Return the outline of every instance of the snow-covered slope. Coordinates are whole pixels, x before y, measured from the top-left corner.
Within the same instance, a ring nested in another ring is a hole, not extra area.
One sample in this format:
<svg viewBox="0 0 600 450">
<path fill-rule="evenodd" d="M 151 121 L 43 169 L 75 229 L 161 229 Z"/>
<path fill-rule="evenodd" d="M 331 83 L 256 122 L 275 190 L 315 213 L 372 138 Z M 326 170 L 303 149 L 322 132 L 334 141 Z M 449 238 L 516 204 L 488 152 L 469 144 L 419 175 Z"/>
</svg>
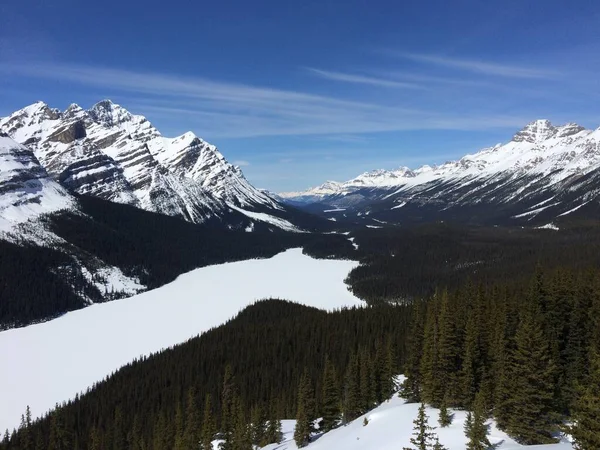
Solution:
<svg viewBox="0 0 600 450">
<path fill-rule="evenodd" d="M 72 199 L 68 192 L 57 183 L 51 180 L 46 172 L 29 149 L 17 143 L 6 135 L 0 134 L 0 231 L 6 232 L 13 231 L 17 225 L 36 219 L 39 215 L 63 209 L 74 208 Z"/>
<path fill-rule="evenodd" d="M 591 203 L 587 208 L 597 208 L 600 191 L 600 129 L 589 130 L 572 123 L 556 127 L 546 120 L 536 120 L 515 134 L 511 142 L 484 149 L 474 155 L 467 155 L 457 161 L 447 162 L 438 166 L 423 166 L 415 170 L 404 167 L 394 171 L 378 170 L 365 173 L 344 183 L 328 182 L 321 186 L 297 193 L 284 193 L 279 195 L 284 199 L 299 201 L 319 201 L 339 207 L 358 206 L 363 207 L 368 204 L 375 211 L 403 207 L 395 216 L 402 216 L 411 206 L 426 207 L 436 210 L 443 217 L 443 211 L 455 212 L 460 208 L 467 208 L 473 214 L 478 207 L 495 205 L 507 219 L 520 219 L 530 221 L 540 217 L 548 221 L 576 207 Z M 542 210 L 536 210 L 537 203 L 548 202 Z"/>
<path fill-rule="evenodd" d="M 66 189 L 50 178 L 31 150 L 0 133 L 0 239 L 15 243 L 46 247 L 65 253 L 67 258 L 63 260 L 63 266 L 49 268 L 61 275 L 66 280 L 77 277 L 85 280 L 89 288 L 76 290 L 76 294 L 81 300 L 83 306 L 95 300 L 101 300 L 104 293 L 105 299 L 134 294 L 146 288 L 137 279 L 124 275 L 121 270 L 80 249 L 56 235 L 47 224 L 47 218 L 53 215 L 67 213 L 81 216 L 78 202 Z"/>
<path fill-rule="evenodd" d="M 308 450 L 329 450 L 333 449 L 348 450 L 396 450 L 404 448 L 414 448 L 410 443 L 413 426 L 412 421 L 416 418 L 419 405 L 414 403 L 406 404 L 403 399 L 396 396 L 375 409 L 345 426 L 336 429 L 322 435 L 304 448 Z M 453 411 L 454 417 L 453 422 L 448 428 L 440 428 L 437 423 L 439 410 L 432 408 L 427 408 L 427 414 L 429 418 L 429 425 L 437 428 L 434 432 L 438 435 L 440 443 L 444 445 L 448 450 L 465 450 L 467 442 L 464 433 L 464 424 L 466 420 L 466 413 L 462 411 Z M 573 450 L 572 444 L 565 440 L 556 444 L 525 446 L 519 444 L 497 428 L 494 422 L 490 421 L 490 430 L 489 439 L 495 450 Z M 270 444 L 261 450 L 298 450 L 293 440 L 293 432 L 296 422 L 292 420 L 283 420 L 282 425 L 282 430 L 284 434 L 284 441 L 280 444 Z M 363 422 L 366 416 L 368 423 L 365 427 Z"/>
<path fill-rule="evenodd" d="M 239 168 L 230 164 L 216 148 L 189 132 L 175 138 L 165 138 L 144 116 L 136 115 L 105 99 L 86 111 L 74 103 L 62 112 L 41 102 L 26 107 L 0 120 L 0 130 L 31 149 L 52 178 L 73 192 L 91 195 L 116 202 L 130 204 L 147 210 L 180 217 L 195 223 L 217 220 L 230 227 L 244 229 L 257 222 L 278 227 L 278 218 L 293 222 L 292 214 L 288 209 L 266 194 L 255 188 L 248 182 Z M 261 214 L 257 216 L 232 211 L 230 205 L 240 207 L 247 211 Z"/>
<path fill-rule="evenodd" d="M 0 429 L 16 427 L 27 404 L 36 416 L 41 415 L 60 401 L 67 400 L 138 356 L 148 354 L 184 341 L 200 333 L 225 322 L 246 306 L 261 298 L 286 298 L 307 305 L 329 310 L 362 303 L 347 290 L 344 280 L 348 273 L 358 263 L 351 261 L 319 260 L 303 255 L 301 249 L 293 249 L 279 254 L 270 259 L 250 260 L 200 268 L 180 276 L 173 282 L 156 289 L 119 301 L 97 304 L 67 314 L 48 322 L 0 332 L 0 351 L 4 366 L 11 370 L 0 370 Z"/>
</svg>

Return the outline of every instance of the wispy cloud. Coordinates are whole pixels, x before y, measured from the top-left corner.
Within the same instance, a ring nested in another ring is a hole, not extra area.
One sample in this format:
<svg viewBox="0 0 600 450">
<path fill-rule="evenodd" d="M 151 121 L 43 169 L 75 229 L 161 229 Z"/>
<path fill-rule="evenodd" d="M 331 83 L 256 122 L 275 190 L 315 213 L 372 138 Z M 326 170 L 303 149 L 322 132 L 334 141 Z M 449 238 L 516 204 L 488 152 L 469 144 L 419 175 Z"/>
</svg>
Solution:
<svg viewBox="0 0 600 450">
<path fill-rule="evenodd" d="M 237 138 L 259 136 L 306 135 L 344 135 L 392 131 L 442 129 L 461 130 L 511 128 L 520 126 L 530 119 L 511 115 L 482 114 L 480 110 L 467 114 L 410 108 L 395 99 L 382 98 L 375 102 L 366 102 L 296 91 L 209 80 L 204 78 L 190 77 L 107 68 L 66 64 L 2 64 L 0 68 L 0 76 L 23 76 L 97 87 L 104 95 L 130 99 L 125 106 L 132 110 L 149 116 L 153 119 L 189 127 L 211 139 L 217 137 Z"/>
<path fill-rule="evenodd" d="M 322 78 L 335 81 L 370 85 L 380 87 L 389 88 L 412 89 L 423 89 L 423 87 L 417 84 L 408 82 L 403 82 L 354 74 L 330 71 L 313 68 L 305 68 L 310 72 Z"/>
<path fill-rule="evenodd" d="M 245 160 L 236 160 L 232 162 L 235 166 L 246 167 L 246 166 L 250 166 L 250 162 Z"/>
<path fill-rule="evenodd" d="M 426 54 L 395 52 L 390 52 L 390 54 L 415 61 L 440 66 L 494 76 L 516 78 L 543 79 L 553 79 L 560 78 L 561 73 L 557 71 L 548 69 L 509 64 L 503 64 L 479 60 L 466 59 Z"/>
</svg>

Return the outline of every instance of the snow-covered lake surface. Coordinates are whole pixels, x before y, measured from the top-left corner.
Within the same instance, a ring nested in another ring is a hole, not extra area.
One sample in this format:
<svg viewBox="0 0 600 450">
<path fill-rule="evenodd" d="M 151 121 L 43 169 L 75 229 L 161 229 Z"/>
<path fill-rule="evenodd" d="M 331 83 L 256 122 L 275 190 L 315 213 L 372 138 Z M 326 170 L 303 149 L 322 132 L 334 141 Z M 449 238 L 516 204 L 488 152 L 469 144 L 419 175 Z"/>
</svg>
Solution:
<svg viewBox="0 0 600 450">
<path fill-rule="evenodd" d="M 363 304 L 348 291 L 343 281 L 349 272 L 357 263 L 353 261 L 319 260 L 303 255 L 301 249 L 291 249 L 268 259 L 244 261 L 200 268 L 180 276 L 170 284 L 129 298 L 92 306 L 72 312 L 51 321 L 22 328 L 0 332 L 0 358 L 2 365 L 0 372 L 0 430 L 17 427 L 27 404 L 31 407 L 34 416 L 42 415 L 57 403 L 69 399 L 133 359 L 185 341 L 191 337 L 225 322 L 243 308 L 256 300 L 271 297 L 286 299 L 324 309 Z"/>
<path fill-rule="evenodd" d="M 419 404 L 405 404 L 403 399 L 396 396 L 375 409 L 345 426 L 340 427 L 319 437 L 307 446 L 305 450 L 330 450 L 334 449 L 353 450 L 398 450 L 404 447 L 415 448 L 409 443 L 414 428 L 412 421 L 416 418 Z M 449 450 L 462 450 L 466 448 L 467 440 L 464 433 L 464 424 L 466 420 L 466 413 L 462 411 L 453 411 L 454 417 L 452 424 L 446 428 L 440 428 L 438 424 L 439 410 L 434 408 L 426 408 L 430 426 L 437 427 L 434 431 L 438 436 L 440 442 Z M 565 440 L 557 444 L 533 446 L 524 446 L 517 443 L 503 432 L 497 429 L 494 422 L 490 420 L 489 425 L 490 432 L 489 439 L 496 450 L 573 450 L 572 445 Z M 261 450 L 299 450 L 293 440 L 295 420 L 283 420 L 282 425 L 282 430 L 284 434 L 284 441 L 280 444 L 270 444 Z M 363 426 L 364 417 L 368 418 L 368 424 Z"/>
</svg>

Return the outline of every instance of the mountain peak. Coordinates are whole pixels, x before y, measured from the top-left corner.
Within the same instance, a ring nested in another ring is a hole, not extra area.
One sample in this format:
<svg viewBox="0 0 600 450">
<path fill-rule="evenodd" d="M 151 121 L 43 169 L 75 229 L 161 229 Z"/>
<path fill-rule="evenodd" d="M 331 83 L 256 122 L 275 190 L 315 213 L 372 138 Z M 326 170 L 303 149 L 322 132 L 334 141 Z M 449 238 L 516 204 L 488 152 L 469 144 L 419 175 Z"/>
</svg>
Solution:
<svg viewBox="0 0 600 450">
<path fill-rule="evenodd" d="M 526 142 L 535 143 L 540 142 L 553 136 L 557 130 L 548 119 L 539 119 L 529 123 L 513 137 L 513 141 L 518 142 Z"/>
<path fill-rule="evenodd" d="M 93 106 L 88 112 L 94 120 L 108 126 L 112 126 L 131 121 L 132 117 L 131 113 L 124 108 L 108 99 L 104 99 Z"/>
<path fill-rule="evenodd" d="M 70 119 L 83 112 L 84 110 L 77 104 L 76 103 L 72 103 L 63 113 L 63 117 L 67 119 Z"/>
</svg>

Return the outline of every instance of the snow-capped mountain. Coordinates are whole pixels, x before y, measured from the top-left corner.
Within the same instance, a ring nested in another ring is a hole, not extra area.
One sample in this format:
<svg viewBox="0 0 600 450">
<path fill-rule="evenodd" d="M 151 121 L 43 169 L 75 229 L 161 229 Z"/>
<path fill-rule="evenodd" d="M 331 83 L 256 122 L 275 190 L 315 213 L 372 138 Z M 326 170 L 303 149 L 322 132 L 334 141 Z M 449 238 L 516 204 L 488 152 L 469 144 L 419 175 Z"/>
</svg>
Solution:
<svg viewBox="0 0 600 450">
<path fill-rule="evenodd" d="M 74 207 L 72 198 L 64 188 L 50 179 L 31 151 L 26 147 L 17 143 L 5 134 L 0 134 L 0 231 L 9 232 L 22 223 L 32 220 L 43 214 Z"/>
<path fill-rule="evenodd" d="M 588 130 L 574 123 L 556 127 L 546 120 L 536 120 L 515 134 L 511 142 L 484 149 L 472 155 L 467 155 L 457 161 L 447 162 L 438 166 L 423 166 L 415 170 L 404 167 L 393 171 L 380 170 L 370 171 L 344 183 L 328 182 L 321 186 L 297 193 L 284 193 L 279 195 L 287 201 L 319 202 L 339 208 L 354 209 L 361 215 L 368 211 L 373 216 L 397 221 L 452 218 L 495 223 L 501 220 L 528 222 L 549 221 L 584 208 L 597 210 L 599 206 L 600 184 L 600 129 Z"/>
<path fill-rule="evenodd" d="M 64 112 L 51 108 L 41 101 L 22 109 L 0 120 L 0 130 L 31 150 L 52 178 L 71 191 L 81 194 L 93 195 L 110 201 L 128 204 L 151 211 L 183 218 L 194 223 L 218 221 L 232 228 L 251 229 L 257 221 L 289 230 L 298 229 L 291 221 L 294 213 L 249 183 L 240 169 L 229 163 L 215 147 L 189 132 L 175 138 L 166 138 L 143 116 L 133 114 L 107 99 L 86 110 L 73 103 Z"/>
</svg>

